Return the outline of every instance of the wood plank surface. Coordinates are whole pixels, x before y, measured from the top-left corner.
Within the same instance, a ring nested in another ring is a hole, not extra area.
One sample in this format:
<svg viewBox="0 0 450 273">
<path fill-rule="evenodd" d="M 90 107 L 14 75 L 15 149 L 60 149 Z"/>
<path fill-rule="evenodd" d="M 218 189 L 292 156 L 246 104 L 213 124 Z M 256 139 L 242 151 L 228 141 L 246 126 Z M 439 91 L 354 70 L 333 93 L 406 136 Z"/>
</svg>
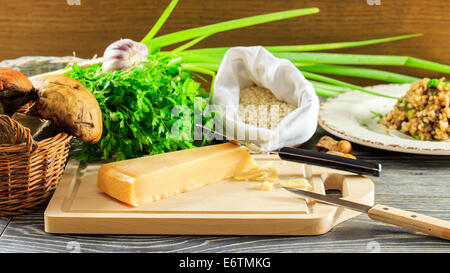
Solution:
<svg viewBox="0 0 450 273">
<path fill-rule="evenodd" d="M 1 236 L 1 235 L 11 219 L 11 217 L 7 216 L 0 216 L 0 238 Z"/>
<path fill-rule="evenodd" d="M 181 0 L 159 34 L 164 34 L 188 28 L 206 25 L 232 19 L 289 9 L 316 7 L 320 8 L 320 13 L 213 35 L 196 46 L 201 47 L 249 45 L 268 45 L 301 44 L 360 40 L 412 33 L 424 33 L 423 37 L 391 43 L 334 51 L 345 52 L 379 54 L 408 55 L 450 64 L 450 19 L 447 12 L 449 5 L 449 1 L 432 0 L 428 1 L 414 0 L 403 2 L 380 0 L 381 5 L 369 5 L 368 1 L 336 0 L 306 0 L 262 1 L 228 0 L 225 5 L 221 0 L 200 1 L 194 0 Z M 101 55 L 108 44 L 120 38 L 142 39 L 171 0 L 133 0 L 129 1 L 111 0 L 88 1 L 84 0 L 26 0 L 16 1 L 0 0 L 0 59 L 11 59 L 23 56 L 43 55 L 62 56 L 72 55 L 74 51 L 79 57 L 90 58 L 95 54 Z M 402 67 L 388 67 L 392 71 L 408 73 L 418 76 L 440 76 L 440 74 Z M 352 79 L 353 82 L 369 85 L 375 83 L 374 81 Z"/>
<path fill-rule="evenodd" d="M 121 235 L 52 235 L 44 232 L 43 209 L 30 214 L 14 216 L 0 238 L 0 252 L 157 252 L 250 253 L 289 252 L 299 253 L 314 252 L 397 252 L 418 253 L 431 252 L 450 253 L 450 245 L 447 241 L 431 237 L 369 219 L 366 215 L 361 215 L 340 224 L 324 235 L 316 236 L 143 236 Z M 375 183 L 375 202 L 443 219 L 450 220 L 450 193 L 448 185 L 450 178 L 450 157 L 437 157 L 420 156 L 389 152 L 356 146 L 355 155 L 363 154 L 366 159 L 370 159 L 369 155 L 374 154 L 373 158 L 383 164 L 383 175 L 373 179 Z M 312 149 L 317 141 L 325 132 L 319 128 L 314 138 L 303 146 Z"/>
<path fill-rule="evenodd" d="M 448 14 L 449 1 L 432 0 L 428 1 L 413 0 L 402 2 L 381 0 L 381 5 L 369 6 L 366 1 L 303 0 L 267 1 L 253 1 L 231 0 L 225 2 L 218 0 L 202 1 L 182 0 L 162 30 L 161 34 L 231 19 L 294 8 L 317 7 L 322 11 L 318 14 L 256 26 L 215 35 L 200 43 L 196 47 L 251 45 L 303 44 L 358 40 L 419 32 L 424 33 L 423 37 L 386 44 L 331 51 L 336 52 L 407 55 L 450 64 L 450 21 Z M 450 246 L 448 242 L 371 220 L 365 215 L 358 216 L 337 226 L 330 232 L 320 236 L 192 236 L 52 235 L 44 232 L 43 209 L 30 214 L 11 217 L 0 217 L 0 252 L 231 252 L 235 253 L 252 252 L 450 252 Z M 32 55 L 65 56 L 75 53 L 80 57 L 89 58 L 95 54 L 102 55 L 104 49 L 111 41 L 126 37 L 140 41 L 171 0 L 134 0 L 130 1 L 108 0 L 91 1 L 80 0 L 80 5 L 68 5 L 66 0 L 14 1 L 0 0 L 0 60 Z M 418 155 L 413 155 L 377 150 L 355 144 L 355 155 L 362 159 L 382 162 L 383 166 L 383 176 L 374 179 L 376 189 L 375 202 L 444 219 L 450 221 L 450 191 L 448 184 L 450 177 L 450 157 Z M 400 67 L 387 67 L 388 70 L 420 76 L 439 76 L 439 74 Z M 324 132 L 319 128 L 316 136 L 303 146 L 310 149 Z M 369 85 L 377 82 L 351 79 L 353 82 Z"/>
</svg>

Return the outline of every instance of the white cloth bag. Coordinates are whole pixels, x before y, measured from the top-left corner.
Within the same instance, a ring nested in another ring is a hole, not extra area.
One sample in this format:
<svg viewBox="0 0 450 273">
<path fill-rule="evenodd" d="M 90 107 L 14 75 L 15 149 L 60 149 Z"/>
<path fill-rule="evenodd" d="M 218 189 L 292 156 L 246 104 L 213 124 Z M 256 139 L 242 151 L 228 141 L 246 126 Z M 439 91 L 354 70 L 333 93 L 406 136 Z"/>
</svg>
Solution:
<svg viewBox="0 0 450 273">
<path fill-rule="evenodd" d="M 256 144 L 264 150 L 271 151 L 284 147 L 299 145 L 309 140 L 316 131 L 319 107 L 319 100 L 312 85 L 289 60 L 277 58 L 264 48 L 259 46 L 251 47 L 234 47 L 228 50 L 224 56 L 216 76 L 212 103 L 216 109 L 222 112 L 224 116 L 224 134 L 239 140 Z M 259 128 L 245 123 L 238 117 L 240 90 L 254 84 L 266 88 L 272 91 L 276 98 L 297 107 L 297 109 L 291 112 L 280 121 L 276 127 L 271 130 L 264 128 Z"/>
</svg>

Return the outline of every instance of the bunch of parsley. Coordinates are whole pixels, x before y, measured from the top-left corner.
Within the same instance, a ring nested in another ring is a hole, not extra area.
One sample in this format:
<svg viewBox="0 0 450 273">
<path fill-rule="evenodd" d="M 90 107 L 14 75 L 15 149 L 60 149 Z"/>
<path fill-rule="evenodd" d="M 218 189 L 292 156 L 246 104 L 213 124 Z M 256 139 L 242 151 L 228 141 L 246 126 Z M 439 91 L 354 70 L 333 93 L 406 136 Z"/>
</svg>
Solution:
<svg viewBox="0 0 450 273">
<path fill-rule="evenodd" d="M 98 102 L 102 112 L 103 124 L 103 134 L 101 140 L 95 144 L 77 142 L 73 155 L 82 162 L 87 162 L 105 159 L 123 160 L 131 158 L 168 152 L 195 147 L 194 142 L 194 123 L 199 123 L 198 119 L 194 121 L 194 112 L 199 113 L 204 112 L 207 106 L 206 99 L 208 95 L 193 78 L 191 74 L 182 70 L 178 65 L 169 65 L 170 58 L 154 53 L 149 56 L 148 62 L 143 63 L 139 66 L 125 71 L 115 71 L 104 74 L 100 65 L 93 65 L 86 68 L 81 68 L 75 64 L 67 75 L 77 80 L 91 90 Z M 202 124 L 212 129 L 212 115 L 200 117 Z M 207 140 L 203 140 L 195 145 L 207 145 Z M 191 115 L 184 114 L 187 110 Z"/>
</svg>

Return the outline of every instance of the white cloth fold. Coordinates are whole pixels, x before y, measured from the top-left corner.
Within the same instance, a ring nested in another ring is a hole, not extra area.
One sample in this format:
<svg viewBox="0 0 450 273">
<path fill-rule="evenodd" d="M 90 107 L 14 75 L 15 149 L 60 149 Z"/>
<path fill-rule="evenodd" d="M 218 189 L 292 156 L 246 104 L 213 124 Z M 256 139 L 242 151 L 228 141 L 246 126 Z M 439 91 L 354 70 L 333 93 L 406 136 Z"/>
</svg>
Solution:
<svg viewBox="0 0 450 273">
<path fill-rule="evenodd" d="M 282 147 L 299 145 L 309 140 L 316 130 L 319 107 L 319 100 L 312 85 L 294 65 L 290 60 L 277 58 L 264 48 L 259 46 L 251 47 L 234 47 L 229 49 L 224 56 L 215 79 L 213 99 L 212 103 L 216 109 L 223 113 L 226 130 L 225 134 L 239 140 L 244 140 L 259 145 L 262 149 L 272 151 Z M 276 98 L 297 107 L 297 109 L 290 113 L 281 120 L 274 129 L 259 128 L 245 123 L 238 117 L 240 90 L 254 84 L 266 88 L 272 91 Z"/>
</svg>

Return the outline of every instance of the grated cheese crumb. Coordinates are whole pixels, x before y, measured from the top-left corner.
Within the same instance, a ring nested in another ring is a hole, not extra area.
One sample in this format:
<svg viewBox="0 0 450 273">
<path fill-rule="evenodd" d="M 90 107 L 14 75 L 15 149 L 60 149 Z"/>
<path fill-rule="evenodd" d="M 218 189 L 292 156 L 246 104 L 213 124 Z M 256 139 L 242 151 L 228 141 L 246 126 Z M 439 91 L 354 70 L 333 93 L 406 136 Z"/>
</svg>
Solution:
<svg viewBox="0 0 450 273">
<path fill-rule="evenodd" d="M 278 171 L 276 168 L 268 166 L 264 166 L 266 167 L 260 167 L 254 168 L 252 169 L 247 172 L 242 173 L 233 177 L 234 180 L 241 181 L 263 181 L 274 182 L 278 180 Z"/>
<path fill-rule="evenodd" d="M 259 183 L 251 188 L 253 189 L 267 191 L 271 191 L 273 188 L 273 184 L 275 184 L 267 181 L 264 182 L 260 183 Z"/>
<path fill-rule="evenodd" d="M 306 179 L 302 178 L 297 178 L 299 179 L 295 179 L 283 180 L 279 181 L 279 185 L 283 187 L 294 188 L 299 188 L 307 190 L 312 190 L 312 186 Z"/>
</svg>

